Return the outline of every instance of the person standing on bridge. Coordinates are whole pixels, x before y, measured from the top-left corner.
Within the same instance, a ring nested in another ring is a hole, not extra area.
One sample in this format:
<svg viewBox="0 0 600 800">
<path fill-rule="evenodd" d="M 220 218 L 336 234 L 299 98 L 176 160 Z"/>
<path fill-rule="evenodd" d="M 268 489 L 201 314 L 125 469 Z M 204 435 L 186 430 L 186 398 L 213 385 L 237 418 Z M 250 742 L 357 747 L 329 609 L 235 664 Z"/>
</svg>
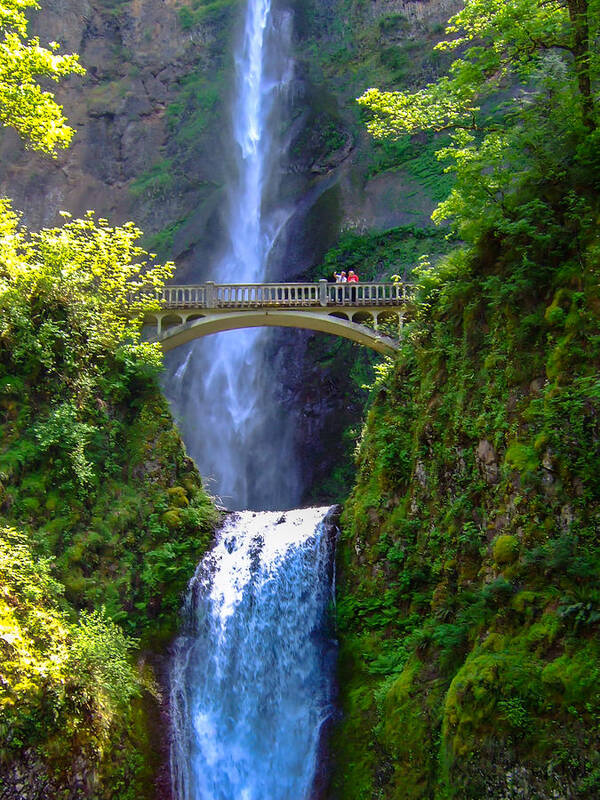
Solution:
<svg viewBox="0 0 600 800">
<path fill-rule="evenodd" d="M 347 283 L 347 278 L 345 270 L 340 272 L 335 272 L 333 273 L 336 284 Z M 343 301 L 344 297 L 344 290 L 340 289 L 336 291 L 336 301 Z"/>
<path fill-rule="evenodd" d="M 351 269 L 348 274 L 348 280 L 347 278 L 348 283 L 357 284 L 359 281 L 358 275 Z M 357 298 L 357 293 L 356 286 L 353 286 L 350 292 L 352 302 L 355 302 Z"/>
</svg>

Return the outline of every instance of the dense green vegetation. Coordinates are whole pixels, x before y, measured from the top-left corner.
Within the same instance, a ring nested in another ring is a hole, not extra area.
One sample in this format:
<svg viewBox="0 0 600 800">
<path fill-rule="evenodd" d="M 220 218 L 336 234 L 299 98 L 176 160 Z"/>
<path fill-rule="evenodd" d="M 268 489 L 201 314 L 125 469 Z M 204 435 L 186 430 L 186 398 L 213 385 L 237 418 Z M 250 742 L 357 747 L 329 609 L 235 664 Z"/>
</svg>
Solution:
<svg viewBox="0 0 600 800">
<path fill-rule="evenodd" d="M 600 351 L 598 347 L 598 271 L 541 284 L 535 272 L 513 284 L 508 270 L 500 279 L 473 254 L 434 299 L 423 290 L 423 318 L 413 324 L 398 365 L 382 370 L 359 453 L 359 479 L 344 516 L 338 620 L 341 642 L 341 679 L 346 717 L 335 743 L 340 765 L 337 782 L 342 797 L 461 797 L 501 796 L 506 787 L 497 771 L 523 768 L 532 796 L 596 797 L 599 788 L 598 719 L 600 712 L 600 655 L 597 644 L 600 609 L 597 581 L 600 564 L 599 519 L 600 432 L 598 425 Z"/>
<path fill-rule="evenodd" d="M 139 341 L 142 315 L 155 308 L 154 292 L 172 272 L 172 265 L 148 265 L 147 254 L 135 244 L 141 233 L 131 222 L 117 229 L 90 214 L 83 220 L 66 219 L 62 226 L 31 233 L 24 227 L 6 199 L 0 202 L 0 790 L 3 796 L 37 798 L 117 797 L 121 800 L 152 796 L 161 745 L 155 728 L 160 692 L 147 658 L 173 634 L 183 591 L 211 537 L 217 516 L 191 461 L 187 458 L 157 383 L 162 361 L 158 347 Z M 28 109 L 29 121 L 24 129 L 19 115 L 25 105 L 13 108 L 3 95 L 0 100 L 3 116 L 37 147 L 52 151 L 71 137 L 51 96 Z M 0 71 L 23 46 L 7 33 Z M 75 70 L 76 58 L 52 57 L 56 75 Z M 21 9 L 33 3 L 14 3 L 19 35 L 26 35 Z M 33 75 L 50 74 L 33 64 Z"/>
<path fill-rule="evenodd" d="M 374 132 L 387 135 L 422 125 L 455 127 L 454 141 L 441 155 L 451 158 L 457 184 L 436 215 L 447 217 L 467 244 L 433 265 L 421 262 L 413 313 L 399 360 L 380 369 L 358 455 L 358 481 L 343 515 L 338 610 L 343 718 L 333 741 L 337 762 L 332 791 L 339 798 L 596 798 L 600 790 L 599 728 L 600 710 L 600 595 L 596 586 L 600 569 L 600 239 L 598 232 L 597 110 L 595 103 L 597 52 L 582 47 L 582 36 L 591 48 L 598 17 L 596 6 L 538 2 L 534 1 L 482 3 L 472 0 L 450 25 L 467 50 L 446 79 L 414 94 L 367 94 L 365 100 L 376 113 Z M 500 113 L 491 107 L 520 77 L 528 83 Z"/>
<path fill-rule="evenodd" d="M 0 390 L 2 401 L 1 503 L 6 517 L 22 526 L 33 526 L 41 553 L 57 557 L 56 568 L 71 601 L 94 609 L 104 604 L 109 615 L 137 634 L 164 623 L 170 628 L 179 593 L 162 595 L 165 583 L 183 588 L 205 543 L 213 515 L 191 463 L 186 460 L 156 382 L 161 369 L 160 350 L 139 341 L 139 315 L 152 301 L 130 302 L 130 294 L 150 289 L 168 273 L 168 268 L 144 269 L 143 252 L 134 243 L 140 232 L 130 225 L 118 230 L 90 217 L 32 235 L 20 229 L 5 207 L 0 276 Z"/>
<path fill-rule="evenodd" d="M 0 757 L 5 766 L 24 748 L 35 747 L 48 766 L 48 772 L 70 772 L 74 755 L 91 757 L 92 765 L 99 760 L 94 751 L 110 749 L 110 738 L 118 732 L 129 735 L 121 720 L 115 725 L 115 717 L 127 718 L 127 706 L 145 691 L 158 692 L 150 676 L 143 677 L 132 665 L 129 653 L 134 644 L 106 614 L 104 610 L 81 614 L 78 623 L 71 619 L 64 600 L 62 585 L 53 577 L 51 561 L 33 556 L 30 537 L 3 526 L 0 530 L 0 596 L 2 669 L 3 687 L 0 695 L 2 744 Z M 148 768 L 130 761 L 119 765 L 124 772 L 137 772 Z"/>
<path fill-rule="evenodd" d="M 98 796 L 140 797 L 153 778 L 153 744 L 147 719 L 156 691 L 149 667 L 134 667 L 130 653 L 159 645 L 173 635 L 182 593 L 209 541 L 217 517 L 191 462 L 186 456 L 158 386 L 160 356 L 155 347 L 139 342 L 139 315 L 152 301 L 129 302 L 129 292 L 155 286 L 169 270 L 144 267 L 142 252 L 133 244 L 140 233 L 131 224 L 118 230 L 90 217 L 35 234 L 24 231 L 5 203 L 0 250 L 0 482 L 2 658 L 0 697 L 2 741 L 0 760 L 9 771 L 12 760 L 34 749 L 58 794 L 72 781 L 76 763 Z"/>
<path fill-rule="evenodd" d="M 447 231 L 436 227 L 422 228 L 414 226 L 403 226 L 386 231 L 361 234 L 350 231 L 343 233 L 335 246 L 326 253 L 322 263 L 312 272 L 315 278 L 331 278 L 334 272 L 356 270 L 362 279 L 367 281 L 376 280 L 388 281 L 395 275 L 407 280 L 424 257 L 430 258 L 431 253 L 438 255 L 448 252 L 454 247 Z"/>
</svg>

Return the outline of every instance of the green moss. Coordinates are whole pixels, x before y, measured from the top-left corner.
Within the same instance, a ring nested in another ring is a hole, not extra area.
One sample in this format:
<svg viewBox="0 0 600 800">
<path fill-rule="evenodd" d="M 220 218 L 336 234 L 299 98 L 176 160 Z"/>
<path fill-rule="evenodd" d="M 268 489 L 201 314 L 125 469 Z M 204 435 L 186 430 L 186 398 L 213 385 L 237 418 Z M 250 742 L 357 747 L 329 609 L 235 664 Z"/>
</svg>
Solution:
<svg viewBox="0 0 600 800">
<path fill-rule="evenodd" d="M 180 527 L 182 523 L 182 519 L 179 510 L 173 509 L 164 512 L 161 516 L 161 521 L 166 525 L 169 530 L 175 530 Z"/>
<path fill-rule="evenodd" d="M 496 564 L 501 565 L 512 564 L 518 558 L 519 550 L 519 540 L 514 536 L 509 534 L 505 534 L 498 537 L 493 544 L 493 557 Z"/>
<path fill-rule="evenodd" d="M 212 0 L 212 2 L 205 2 L 205 0 L 193 0 L 192 7 L 186 6 L 181 7 L 178 12 L 179 20 L 181 25 L 184 30 L 188 31 L 203 23 L 216 24 L 222 24 L 224 20 L 228 17 L 233 7 L 235 7 L 237 0 Z"/>
<path fill-rule="evenodd" d="M 394 766 L 393 782 L 402 786 L 406 798 L 425 798 L 429 796 L 428 790 L 431 752 L 430 748 L 423 745 L 431 736 L 427 710 L 423 708 L 419 684 L 415 679 L 423 669 L 423 665 L 416 658 L 408 664 L 386 693 L 383 701 L 381 737 L 390 749 Z"/>
<path fill-rule="evenodd" d="M 179 486 L 175 486 L 167 490 L 167 496 L 168 496 L 170 505 L 180 508 L 187 507 L 189 503 L 185 487 Z"/>
<path fill-rule="evenodd" d="M 508 448 L 506 452 L 505 459 L 507 464 L 525 474 L 533 472 L 537 469 L 539 462 L 539 458 L 535 446 L 527 445 L 520 443 L 513 443 Z"/>
<path fill-rule="evenodd" d="M 131 184 L 130 190 L 134 196 L 140 196 L 149 197 L 157 199 L 163 199 L 173 190 L 175 183 L 175 171 L 173 166 L 173 162 L 169 159 L 164 159 L 149 168 L 149 169 L 137 177 Z"/>
<path fill-rule="evenodd" d="M 595 693 L 600 679 L 600 647 L 597 641 L 588 641 L 579 646 L 575 651 L 571 650 L 546 665 L 541 673 L 541 680 L 550 689 L 556 700 L 562 704 L 565 709 L 576 716 L 578 715 L 577 708 L 585 714 L 596 715 L 600 712 L 600 697 Z M 590 704 L 590 698 L 594 698 Z"/>
</svg>

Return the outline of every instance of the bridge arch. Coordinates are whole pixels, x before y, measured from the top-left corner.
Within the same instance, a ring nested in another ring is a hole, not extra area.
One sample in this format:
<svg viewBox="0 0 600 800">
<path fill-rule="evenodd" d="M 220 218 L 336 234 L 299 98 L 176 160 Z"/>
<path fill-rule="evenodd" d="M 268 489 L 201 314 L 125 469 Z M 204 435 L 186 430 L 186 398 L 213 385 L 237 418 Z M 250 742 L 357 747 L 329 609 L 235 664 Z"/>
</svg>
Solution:
<svg viewBox="0 0 600 800">
<path fill-rule="evenodd" d="M 146 322 L 157 327 L 156 334 L 153 338 L 159 342 L 164 353 L 202 337 L 225 331 L 259 327 L 293 327 L 336 335 L 353 341 L 383 354 L 391 355 L 398 349 L 399 343 L 393 339 L 380 333 L 374 329 L 350 320 L 347 314 L 337 311 L 326 314 L 305 310 L 256 309 L 256 310 L 239 310 L 227 313 L 207 313 L 203 316 L 196 313 L 170 313 L 162 318 L 159 314 L 147 317 Z M 375 322 L 374 317 L 366 312 Z"/>
</svg>

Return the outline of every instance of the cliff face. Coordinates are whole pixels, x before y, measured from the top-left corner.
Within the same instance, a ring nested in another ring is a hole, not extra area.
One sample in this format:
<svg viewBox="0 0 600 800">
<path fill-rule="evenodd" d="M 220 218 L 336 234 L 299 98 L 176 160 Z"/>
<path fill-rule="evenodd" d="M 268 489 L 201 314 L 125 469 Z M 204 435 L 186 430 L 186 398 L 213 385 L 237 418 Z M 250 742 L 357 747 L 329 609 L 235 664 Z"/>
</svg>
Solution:
<svg viewBox="0 0 600 800">
<path fill-rule="evenodd" d="M 66 50 L 78 52 L 89 74 L 57 87 L 57 95 L 77 133 L 70 150 L 53 161 L 25 152 L 14 134 L 5 132 L 0 143 L 0 190 L 13 198 L 31 228 L 56 223 L 61 209 L 79 216 L 91 207 L 116 223 L 132 217 L 146 232 L 155 248 L 179 261 L 182 277 L 191 269 L 199 275 L 207 273 L 220 236 L 221 187 L 227 174 L 226 111 L 231 84 L 231 48 L 240 9 L 236 2 L 186 3 L 173 0 L 48 0 L 32 22 L 42 41 L 57 40 Z M 297 213 L 290 226 L 287 276 L 303 272 L 335 241 L 341 229 L 382 229 L 409 223 L 427 224 L 433 204 L 431 178 L 406 168 L 387 173 L 358 123 L 354 97 L 374 83 L 381 86 L 410 82 L 436 69 L 428 54 L 443 22 L 459 4 L 454 0 L 435 2 L 374 3 L 366 10 L 359 3 L 291 4 L 296 32 L 296 75 L 290 94 L 289 157 L 286 192 L 295 198 Z"/>
<path fill-rule="evenodd" d="M 168 139 L 167 107 L 178 92 L 178 82 L 194 71 L 206 68 L 207 60 L 218 69 L 213 49 L 219 47 L 210 25 L 195 35 L 181 27 L 176 3 L 171 0 L 137 0 L 133 2 L 79 2 L 75 0 L 50 0 L 35 17 L 33 28 L 43 41 L 56 40 L 67 50 L 78 52 L 88 72 L 84 79 L 72 80 L 57 88 L 57 96 L 64 106 L 65 112 L 78 132 L 70 149 L 54 161 L 26 153 L 13 135 L 7 132 L 2 139 L 2 190 L 13 197 L 29 225 L 35 227 L 56 222 L 61 208 L 79 216 L 91 207 L 117 221 L 131 216 L 142 222 L 147 221 L 149 210 L 146 193 L 132 186 L 134 180 L 159 161 Z M 154 229 L 164 220 L 170 220 L 173 203 L 164 191 L 167 175 L 161 175 L 147 195 L 156 199 L 151 214 L 159 214 Z M 212 161 L 206 158 L 203 170 L 190 176 L 199 186 L 206 180 Z M 179 196 L 182 188 L 178 186 L 172 194 Z"/>
</svg>

